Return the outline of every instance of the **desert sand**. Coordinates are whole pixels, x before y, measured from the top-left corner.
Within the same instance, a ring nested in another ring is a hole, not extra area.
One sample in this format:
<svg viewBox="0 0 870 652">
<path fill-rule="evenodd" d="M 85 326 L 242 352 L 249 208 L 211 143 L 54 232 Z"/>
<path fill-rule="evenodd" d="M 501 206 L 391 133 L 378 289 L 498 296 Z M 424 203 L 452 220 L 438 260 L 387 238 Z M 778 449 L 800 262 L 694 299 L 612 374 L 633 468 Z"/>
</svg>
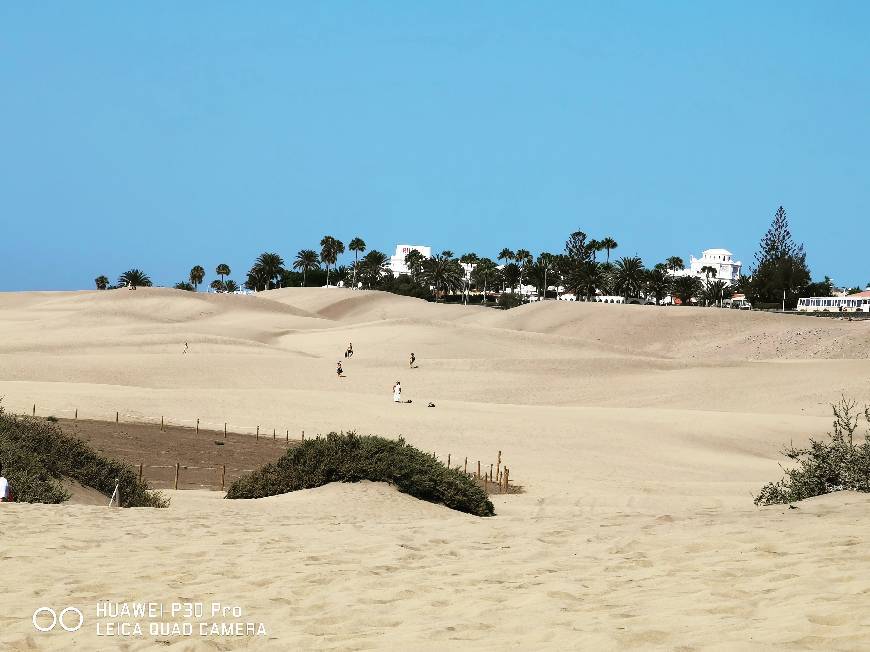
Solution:
<svg viewBox="0 0 870 652">
<path fill-rule="evenodd" d="M 298 288 L 244 296 L 195 294 L 165 289 L 0 294 L 0 395 L 7 410 L 68 417 L 77 409 L 85 418 L 140 420 L 168 419 L 251 434 L 256 426 L 311 434 L 343 429 L 403 438 L 443 459 L 494 462 L 498 451 L 525 493 L 492 497 L 498 516 L 482 520 L 414 499 L 380 484 L 337 485 L 254 501 L 225 501 L 219 492 L 173 491 L 169 510 L 113 509 L 91 505 L 4 505 L 0 510 L 1 648 L 15 650 L 449 649 L 855 649 L 870 648 L 870 496 L 841 492 L 798 505 L 755 508 L 752 493 L 781 475 L 781 446 L 827 432 L 831 403 L 845 393 L 870 402 L 870 323 L 722 310 L 546 302 L 507 311 L 433 304 L 376 292 Z M 100 600 L 239 604 L 247 620 L 265 623 L 266 637 L 100 637 L 95 630 L 94 605 Z M 87 622 L 77 633 L 35 631 L 30 621 L 35 608 L 81 607 Z M 391 387 L 399 379 L 410 405 L 392 404 Z M 342 351 L 352 340 L 356 355 L 345 362 Z M 338 380 L 333 369 L 340 359 L 348 377 Z M 420 368 L 407 368 L 413 350 Z"/>
</svg>

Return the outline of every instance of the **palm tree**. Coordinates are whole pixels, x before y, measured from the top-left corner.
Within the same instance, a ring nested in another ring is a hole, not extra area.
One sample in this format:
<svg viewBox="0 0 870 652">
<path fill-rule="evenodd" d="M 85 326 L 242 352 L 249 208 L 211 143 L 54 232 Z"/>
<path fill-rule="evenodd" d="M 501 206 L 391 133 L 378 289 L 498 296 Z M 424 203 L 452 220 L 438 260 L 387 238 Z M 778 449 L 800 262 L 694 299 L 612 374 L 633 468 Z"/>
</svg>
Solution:
<svg viewBox="0 0 870 652">
<path fill-rule="evenodd" d="M 614 288 L 617 291 L 626 299 L 630 297 L 638 297 L 643 286 L 645 271 L 642 261 L 638 256 L 632 257 L 624 257 L 615 263 L 611 275 Z"/>
<path fill-rule="evenodd" d="M 680 276 L 673 280 L 672 294 L 681 301 L 681 304 L 685 306 L 690 304 L 691 299 L 700 296 L 703 290 L 703 286 L 701 280 L 696 276 L 689 275 L 687 276 Z"/>
<path fill-rule="evenodd" d="M 223 282 L 225 276 L 229 276 L 231 272 L 230 267 L 226 264 L 221 264 L 217 265 L 216 270 L 216 274 L 221 275 L 221 281 Z"/>
<path fill-rule="evenodd" d="M 191 270 L 189 276 L 190 281 L 193 286 L 196 292 L 198 285 L 202 283 L 205 275 L 205 271 L 202 266 L 196 265 Z"/>
<path fill-rule="evenodd" d="M 608 236 L 599 241 L 603 249 L 606 250 L 607 257 L 606 259 L 608 263 L 609 261 L 610 252 L 614 249 L 618 248 L 618 243 L 612 237 Z"/>
<path fill-rule="evenodd" d="M 726 283 L 722 280 L 716 280 L 712 281 L 708 281 L 702 293 L 702 297 L 706 305 L 716 304 L 718 302 L 721 308 L 721 303 L 728 289 Z"/>
<path fill-rule="evenodd" d="M 174 288 L 175 289 L 187 291 L 194 291 L 193 285 L 186 281 L 175 283 Z"/>
<path fill-rule="evenodd" d="M 249 275 L 249 280 L 253 272 L 253 277 L 258 286 L 262 285 L 264 290 L 269 289 L 271 285 L 276 285 L 278 280 L 282 277 L 284 261 L 280 254 L 267 252 L 261 254 L 257 259 Z"/>
<path fill-rule="evenodd" d="M 472 272 L 472 279 L 479 288 L 482 284 L 483 292 L 483 302 L 485 305 L 488 282 L 498 271 L 496 263 L 488 258 L 482 258 L 476 264 Z"/>
<path fill-rule="evenodd" d="M 502 260 L 504 261 L 503 265 L 506 265 L 514 260 L 515 254 L 512 250 L 507 248 L 503 248 L 497 257 L 497 260 Z M 505 280 L 503 277 L 503 285 L 502 289 L 504 292 L 505 284 L 504 286 Z"/>
<path fill-rule="evenodd" d="M 553 254 L 546 252 L 542 252 L 537 259 L 537 265 L 543 273 L 543 285 L 542 300 L 546 300 L 546 294 L 548 287 L 548 274 L 555 271 L 556 261 L 555 257 Z"/>
<path fill-rule="evenodd" d="M 405 256 L 404 261 L 412 280 L 416 283 L 422 270 L 423 263 L 427 259 L 419 250 L 413 249 Z"/>
<path fill-rule="evenodd" d="M 593 262 L 596 262 L 596 254 L 604 249 L 602 241 L 596 239 L 592 239 L 588 241 L 586 246 L 591 254 Z"/>
<path fill-rule="evenodd" d="M 95 285 L 98 290 L 106 290 L 109 284 L 109 279 L 104 275 L 99 275 L 95 280 Z"/>
<path fill-rule="evenodd" d="M 673 280 L 669 274 L 665 265 L 659 264 L 647 273 L 646 284 L 647 294 L 654 297 L 658 306 L 671 291 L 672 282 Z"/>
<path fill-rule="evenodd" d="M 225 283 L 221 280 L 216 279 L 211 282 L 210 287 L 213 290 L 218 293 L 226 292 L 226 287 Z"/>
<path fill-rule="evenodd" d="M 357 275 L 358 259 L 359 253 L 365 252 L 366 248 L 366 244 L 364 240 L 358 237 L 354 237 L 350 242 L 348 246 L 349 250 L 354 252 L 355 256 L 353 275 L 353 287 L 357 288 Z"/>
<path fill-rule="evenodd" d="M 134 289 L 138 287 L 148 287 L 152 286 L 151 279 L 141 270 L 134 268 L 123 273 L 119 278 L 119 285 L 127 285 Z"/>
<path fill-rule="evenodd" d="M 711 276 L 715 278 L 717 276 L 717 272 L 715 268 L 711 266 L 706 265 L 701 267 L 700 272 L 706 275 L 705 276 L 706 281 L 709 285 L 709 280 Z"/>
<path fill-rule="evenodd" d="M 665 260 L 668 269 L 673 273 L 682 270 L 685 266 L 684 262 L 682 258 L 678 256 L 671 256 Z"/>
<path fill-rule="evenodd" d="M 522 293 L 522 282 L 524 273 L 527 272 L 530 264 L 533 260 L 531 253 L 527 250 L 523 249 L 518 249 L 515 254 L 514 259 L 518 266 L 520 271 L 519 284 L 519 292 Z"/>
<path fill-rule="evenodd" d="M 464 271 L 459 261 L 447 255 L 453 252 L 445 251 L 441 255 L 431 257 L 423 263 L 422 279 L 435 289 L 436 299 L 439 289 L 444 291 L 445 298 L 447 293 L 461 288 L 464 283 Z"/>
<path fill-rule="evenodd" d="M 344 244 L 339 240 L 329 235 L 323 237 L 320 244 L 322 248 L 320 257 L 327 267 L 327 286 L 329 286 L 329 277 L 330 265 L 334 266 L 339 255 L 345 252 Z"/>
<path fill-rule="evenodd" d="M 595 263 L 590 260 L 572 264 L 566 279 L 566 288 L 576 295 L 576 297 L 583 297 L 588 300 L 595 295 L 597 289 L 603 285 L 606 275 L 603 266 Z"/>
<path fill-rule="evenodd" d="M 514 288 L 520 279 L 520 268 L 516 263 L 512 262 L 504 265 L 501 271 L 502 273 L 503 288 L 508 287 Z"/>
<path fill-rule="evenodd" d="M 239 288 L 238 284 L 232 279 L 228 279 L 225 283 L 226 292 L 231 293 L 238 292 Z"/>
<path fill-rule="evenodd" d="M 360 272 L 362 276 L 368 283 L 370 289 L 376 285 L 384 275 L 390 274 L 389 263 L 389 258 L 383 253 L 377 250 L 372 250 L 363 257 L 360 267 Z"/>
<path fill-rule="evenodd" d="M 293 268 L 298 270 L 301 269 L 303 274 L 303 288 L 306 284 L 307 271 L 311 271 L 319 268 L 319 260 L 317 254 L 314 250 L 307 249 L 299 251 L 293 264 Z M 355 269 L 353 273 L 357 273 Z"/>
</svg>

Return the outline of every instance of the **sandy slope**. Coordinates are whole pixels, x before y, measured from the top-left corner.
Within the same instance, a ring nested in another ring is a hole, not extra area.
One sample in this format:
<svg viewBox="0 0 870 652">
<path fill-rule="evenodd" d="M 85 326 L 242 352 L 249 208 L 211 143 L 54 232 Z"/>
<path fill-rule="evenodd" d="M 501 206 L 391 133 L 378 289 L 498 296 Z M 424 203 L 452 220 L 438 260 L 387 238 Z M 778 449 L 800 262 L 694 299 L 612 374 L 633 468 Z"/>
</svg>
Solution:
<svg viewBox="0 0 870 652">
<path fill-rule="evenodd" d="M 2 571 L 9 605 L 0 616 L 0 648 L 21 649 L 238 649 L 321 649 L 472 648 L 863 649 L 870 646 L 870 622 L 862 616 L 869 588 L 870 498 L 844 494 L 821 498 L 794 509 L 752 507 L 751 492 L 779 474 L 779 446 L 828 429 L 828 403 L 844 392 L 870 399 L 870 324 L 714 310 L 546 303 L 505 312 L 439 305 L 379 293 L 287 288 L 250 297 L 200 296 L 169 290 L 0 295 L 0 392 L 8 409 L 60 415 L 154 417 L 216 425 L 228 421 L 243 433 L 257 426 L 312 433 L 344 428 L 406 438 L 441 457 L 491 463 L 500 449 L 524 495 L 494 498 L 499 517 L 482 521 L 408 498 L 380 485 L 336 486 L 254 502 L 226 502 L 213 493 L 183 492 L 166 511 L 9 505 L 3 507 Z M 266 639 L 97 638 L 93 603 L 99 599 L 232 601 L 269 630 Z M 81 605 L 89 620 L 77 634 L 34 632 L 29 617 L 42 604 Z M 389 388 L 400 378 L 412 405 L 392 405 Z M 348 377 L 339 381 L 332 370 L 341 358 Z M 357 354 L 346 362 L 341 353 L 351 340 Z M 418 354 L 419 369 L 407 369 L 409 352 Z"/>
</svg>

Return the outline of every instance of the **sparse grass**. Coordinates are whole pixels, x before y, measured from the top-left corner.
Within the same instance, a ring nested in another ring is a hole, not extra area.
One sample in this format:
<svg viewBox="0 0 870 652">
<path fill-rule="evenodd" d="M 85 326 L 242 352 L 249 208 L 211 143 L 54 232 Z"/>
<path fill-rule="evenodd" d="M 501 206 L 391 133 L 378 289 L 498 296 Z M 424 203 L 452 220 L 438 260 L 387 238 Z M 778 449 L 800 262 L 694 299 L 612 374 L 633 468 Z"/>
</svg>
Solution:
<svg viewBox="0 0 870 652">
<path fill-rule="evenodd" d="M 855 434 L 861 421 L 870 426 L 870 408 L 859 409 L 855 401 L 844 396 L 832 408 L 834 417 L 833 432 L 828 433 L 827 442 L 811 439 L 808 448 L 796 448 L 790 445 L 783 450 L 783 455 L 798 463 L 794 468 L 784 469 L 785 477 L 778 481 L 769 483 L 763 487 L 754 501 L 756 505 L 784 504 L 798 501 L 811 497 L 843 490 L 870 492 L 870 427 L 861 444 L 855 443 Z"/>
<path fill-rule="evenodd" d="M 450 469 L 429 455 L 407 444 L 403 439 L 393 440 L 375 436 L 358 436 L 354 433 L 342 434 L 331 433 L 324 438 L 308 439 L 301 446 L 288 450 L 279 460 L 237 480 L 229 487 L 227 498 L 236 499 L 260 498 L 323 485 L 332 482 L 356 482 L 363 480 L 390 483 L 402 492 L 426 501 L 443 504 L 453 509 L 479 516 L 493 516 L 494 509 L 485 492 L 474 480 L 457 469 Z"/>
<path fill-rule="evenodd" d="M 114 490 L 116 479 L 119 483 L 124 507 L 148 506 L 153 507 L 166 507 L 169 501 L 158 492 L 148 492 L 145 484 L 139 481 L 136 472 L 128 465 L 101 456 L 80 439 L 64 434 L 58 426 L 48 420 L 14 415 L 4 412 L 0 406 L 0 460 L 17 502 L 59 503 L 68 499 L 69 495 L 59 481 L 62 476 L 73 478 L 84 486 L 96 489 L 108 497 Z"/>
</svg>

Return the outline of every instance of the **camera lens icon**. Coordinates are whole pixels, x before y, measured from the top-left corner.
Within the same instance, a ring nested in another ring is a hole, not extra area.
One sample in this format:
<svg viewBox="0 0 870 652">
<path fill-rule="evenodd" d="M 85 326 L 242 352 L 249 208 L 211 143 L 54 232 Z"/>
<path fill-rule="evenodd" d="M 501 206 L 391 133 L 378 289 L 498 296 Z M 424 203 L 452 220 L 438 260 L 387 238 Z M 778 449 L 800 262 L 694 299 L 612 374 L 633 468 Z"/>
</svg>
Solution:
<svg viewBox="0 0 870 652">
<path fill-rule="evenodd" d="M 65 632 L 73 632 L 77 631 L 82 627 L 84 620 L 83 613 L 77 607 L 66 607 L 58 614 L 54 609 L 47 607 L 40 607 L 34 611 L 32 618 L 32 622 L 35 629 L 41 632 L 51 632 L 58 624 Z M 46 625 L 46 618 L 50 618 L 50 624 Z"/>
</svg>

